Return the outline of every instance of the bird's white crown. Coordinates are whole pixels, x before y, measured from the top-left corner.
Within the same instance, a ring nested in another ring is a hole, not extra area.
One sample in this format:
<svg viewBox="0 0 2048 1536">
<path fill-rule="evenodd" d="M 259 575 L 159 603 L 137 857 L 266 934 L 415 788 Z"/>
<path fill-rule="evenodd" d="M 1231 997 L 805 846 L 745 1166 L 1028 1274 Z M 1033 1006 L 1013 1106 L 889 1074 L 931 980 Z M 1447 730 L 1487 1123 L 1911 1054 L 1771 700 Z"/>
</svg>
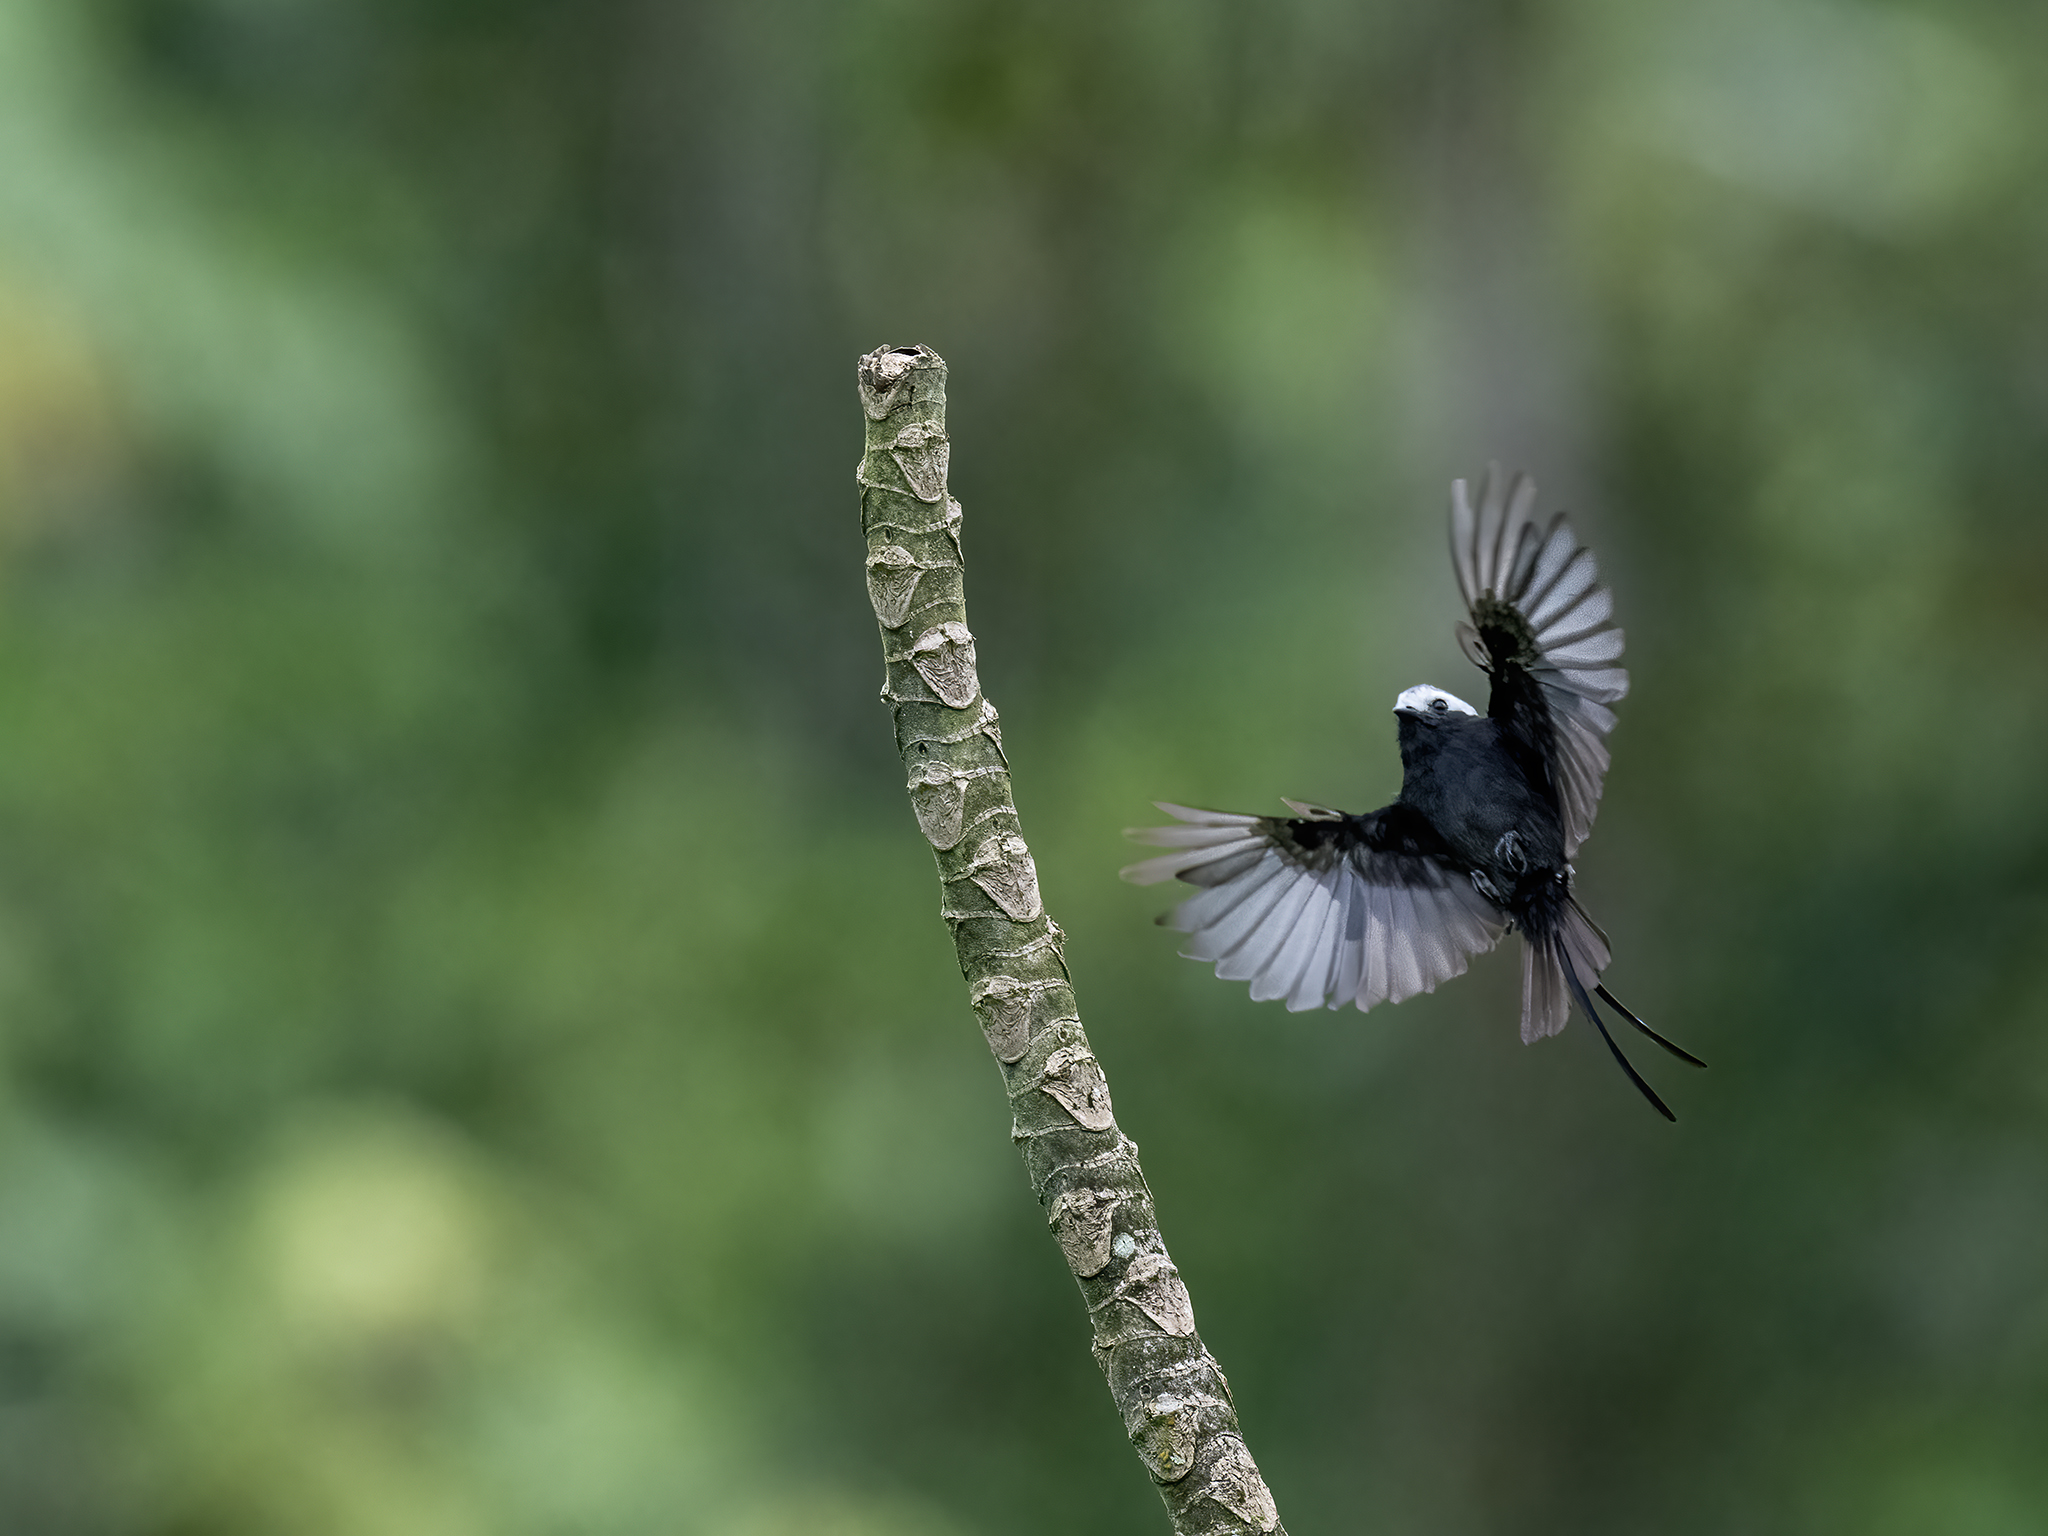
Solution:
<svg viewBox="0 0 2048 1536">
<path fill-rule="evenodd" d="M 1433 685 L 1418 684 L 1403 691 L 1397 698 L 1394 708 L 1396 712 L 1408 711 L 1423 715 L 1436 714 L 1459 714 L 1476 718 L 1479 712 L 1469 703 Z"/>
</svg>

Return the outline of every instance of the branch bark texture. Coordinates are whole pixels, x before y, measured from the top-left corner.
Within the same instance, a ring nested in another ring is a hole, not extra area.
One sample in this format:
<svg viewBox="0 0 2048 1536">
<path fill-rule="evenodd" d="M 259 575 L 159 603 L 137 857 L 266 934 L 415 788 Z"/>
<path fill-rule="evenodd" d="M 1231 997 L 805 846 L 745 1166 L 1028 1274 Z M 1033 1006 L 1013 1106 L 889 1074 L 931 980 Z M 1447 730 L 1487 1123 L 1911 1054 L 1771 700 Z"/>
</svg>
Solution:
<svg viewBox="0 0 2048 1536">
<path fill-rule="evenodd" d="M 869 592 L 880 628 L 886 669 L 884 688 L 918 826 L 934 850 L 948 924 L 970 1000 L 1003 1076 L 1013 1114 L 1013 1134 L 1058 1247 L 1079 1284 L 1093 1329 L 1093 1350 L 1138 1455 L 1160 1490 L 1177 1536 L 1282 1533 L 1276 1507 L 1240 1433 L 1227 1382 L 1197 1333 L 1190 1296 L 1163 1242 L 1135 1144 L 1116 1126 L 1107 1082 L 1083 1031 L 1062 950 L 1062 931 L 1046 911 L 1015 806 L 996 711 L 980 689 L 974 638 L 966 623 L 960 504 L 948 495 L 944 361 L 927 347 L 877 349 L 857 365 L 867 444 L 858 472 Z"/>
</svg>

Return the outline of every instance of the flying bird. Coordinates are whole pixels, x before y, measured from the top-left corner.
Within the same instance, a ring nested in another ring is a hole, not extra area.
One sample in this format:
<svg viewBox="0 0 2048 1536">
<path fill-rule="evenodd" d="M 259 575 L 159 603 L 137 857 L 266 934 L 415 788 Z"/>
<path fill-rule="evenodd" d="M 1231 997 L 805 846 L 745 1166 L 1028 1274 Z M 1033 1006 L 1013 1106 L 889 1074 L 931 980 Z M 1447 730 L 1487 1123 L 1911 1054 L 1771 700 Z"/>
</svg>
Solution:
<svg viewBox="0 0 2048 1536">
<path fill-rule="evenodd" d="M 1159 921 L 1189 935 L 1187 957 L 1213 963 L 1220 979 L 1250 981 L 1252 999 L 1284 999 L 1289 1010 L 1399 1002 L 1466 971 L 1469 957 L 1490 950 L 1511 930 L 1522 934 L 1521 1037 L 1526 1044 L 1562 1031 L 1576 1002 L 1634 1085 L 1667 1120 L 1677 1118 L 1620 1050 L 1592 999 L 1597 996 L 1637 1030 L 1694 1067 L 1706 1064 L 1658 1033 L 1617 1000 L 1600 979 L 1612 960 L 1608 939 L 1575 899 L 1572 859 L 1590 832 L 1610 760 L 1605 741 L 1629 684 L 1611 594 L 1562 513 L 1539 526 L 1534 482 L 1519 473 L 1508 485 L 1489 467 L 1474 504 L 1463 479 L 1451 487 L 1450 550 L 1467 617 L 1455 627 L 1462 650 L 1491 678 L 1486 712 L 1431 684 L 1409 687 L 1394 702 L 1404 782 L 1395 802 L 1360 815 L 1286 799 L 1291 818 L 1222 813 L 1157 802 L 1181 824 L 1129 831 L 1136 841 L 1173 850 L 1121 871 L 1138 885 L 1176 878 L 1201 890 Z"/>
</svg>

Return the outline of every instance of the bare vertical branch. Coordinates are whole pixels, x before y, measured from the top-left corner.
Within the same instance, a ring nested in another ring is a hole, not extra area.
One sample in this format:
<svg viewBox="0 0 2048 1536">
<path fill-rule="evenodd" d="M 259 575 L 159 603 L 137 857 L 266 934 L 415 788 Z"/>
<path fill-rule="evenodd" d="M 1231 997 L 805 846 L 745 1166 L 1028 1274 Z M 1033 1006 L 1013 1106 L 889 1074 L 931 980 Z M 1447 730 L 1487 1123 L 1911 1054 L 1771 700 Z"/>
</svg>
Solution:
<svg viewBox="0 0 2048 1536">
<path fill-rule="evenodd" d="M 1017 1142 L 1054 1237 L 1081 1289 L 1093 1327 L 1093 1349 L 1138 1454 L 1159 1488 L 1178 1536 L 1282 1532 L 1275 1504 L 1243 1440 L 1225 1377 L 1197 1334 L 1189 1292 L 1167 1253 L 1135 1146 L 1114 1121 L 1108 1085 L 1083 1031 L 1061 948 L 1062 932 L 1047 912 L 1014 804 L 996 711 L 980 690 L 974 639 L 966 623 L 959 503 L 948 496 L 944 361 L 926 347 L 879 349 L 860 360 L 857 380 L 866 423 L 866 450 L 859 469 L 868 587 L 882 635 L 889 703 L 917 824 L 935 852 L 943 903 L 968 993 L 1008 1090 Z"/>
</svg>

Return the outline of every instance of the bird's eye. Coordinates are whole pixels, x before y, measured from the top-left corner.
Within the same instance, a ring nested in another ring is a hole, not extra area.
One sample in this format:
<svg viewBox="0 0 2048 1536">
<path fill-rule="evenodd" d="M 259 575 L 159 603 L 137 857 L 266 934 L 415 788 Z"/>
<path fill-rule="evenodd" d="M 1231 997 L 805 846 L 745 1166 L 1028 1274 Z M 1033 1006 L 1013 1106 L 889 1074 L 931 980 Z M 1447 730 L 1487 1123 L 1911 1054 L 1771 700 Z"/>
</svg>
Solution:
<svg viewBox="0 0 2048 1536">
<path fill-rule="evenodd" d="M 1444 713 L 1447 709 L 1447 701 L 1440 697 L 1432 700 L 1430 706 L 1432 710 L 1439 713 Z"/>
</svg>

